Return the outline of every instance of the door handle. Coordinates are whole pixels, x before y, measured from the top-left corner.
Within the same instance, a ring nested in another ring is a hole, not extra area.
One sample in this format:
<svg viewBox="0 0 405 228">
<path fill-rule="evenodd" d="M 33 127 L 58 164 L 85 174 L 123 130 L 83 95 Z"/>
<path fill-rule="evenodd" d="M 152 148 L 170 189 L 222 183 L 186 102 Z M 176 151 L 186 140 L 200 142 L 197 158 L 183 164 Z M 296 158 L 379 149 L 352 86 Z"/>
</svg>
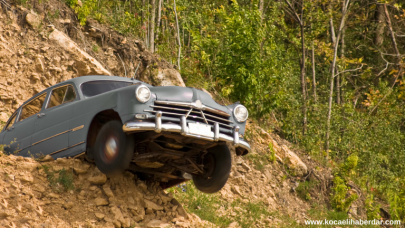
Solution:
<svg viewBox="0 0 405 228">
<path fill-rule="evenodd" d="M 45 116 L 45 113 L 40 113 L 36 115 L 39 117 Z"/>
</svg>

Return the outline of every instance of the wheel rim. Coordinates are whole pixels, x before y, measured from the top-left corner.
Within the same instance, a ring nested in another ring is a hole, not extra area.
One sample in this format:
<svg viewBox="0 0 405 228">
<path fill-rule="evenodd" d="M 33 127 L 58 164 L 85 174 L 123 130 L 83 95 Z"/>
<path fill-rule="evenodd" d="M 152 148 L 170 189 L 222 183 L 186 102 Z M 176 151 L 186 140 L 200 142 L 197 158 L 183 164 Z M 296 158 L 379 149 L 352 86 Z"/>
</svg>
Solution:
<svg viewBox="0 0 405 228">
<path fill-rule="evenodd" d="M 119 149 L 118 146 L 118 141 L 117 137 L 113 135 L 108 135 L 105 141 L 104 148 L 103 153 L 104 151 L 104 156 L 102 157 L 106 158 L 104 160 L 108 163 L 112 162 L 117 156 L 118 154 Z"/>
</svg>

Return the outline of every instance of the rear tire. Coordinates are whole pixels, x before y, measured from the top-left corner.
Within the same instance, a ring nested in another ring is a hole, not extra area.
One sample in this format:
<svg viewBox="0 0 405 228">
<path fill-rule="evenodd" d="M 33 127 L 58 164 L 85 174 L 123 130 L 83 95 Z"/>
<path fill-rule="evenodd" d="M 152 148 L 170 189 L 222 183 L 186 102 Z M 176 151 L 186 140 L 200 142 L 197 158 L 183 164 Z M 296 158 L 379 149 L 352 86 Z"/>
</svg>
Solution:
<svg viewBox="0 0 405 228">
<path fill-rule="evenodd" d="M 134 151 L 134 143 L 132 135 L 128 135 L 123 132 L 121 122 L 116 120 L 112 120 L 103 125 L 100 130 L 98 134 L 95 142 L 94 149 L 92 150 L 95 163 L 98 169 L 102 172 L 106 174 L 111 174 L 121 172 L 128 168 L 132 158 Z"/>
<path fill-rule="evenodd" d="M 193 175 L 193 181 L 196 188 L 202 192 L 207 193 L 213 193 L 217 192 L 222 189 L 228 180 L 231 169 L 232 164 L 232 160 L 229 148 L 225 145 L 219 145 L 215 147 L 210 149 L 209 149 L 207 154 L 205 155 L 203 164 L 205 164 L 204 171 L 210 173 L 209 178 L 197 175 Z M 211 163 L 210 165 L 206 164 L 207 162 Z"/>
</svg>

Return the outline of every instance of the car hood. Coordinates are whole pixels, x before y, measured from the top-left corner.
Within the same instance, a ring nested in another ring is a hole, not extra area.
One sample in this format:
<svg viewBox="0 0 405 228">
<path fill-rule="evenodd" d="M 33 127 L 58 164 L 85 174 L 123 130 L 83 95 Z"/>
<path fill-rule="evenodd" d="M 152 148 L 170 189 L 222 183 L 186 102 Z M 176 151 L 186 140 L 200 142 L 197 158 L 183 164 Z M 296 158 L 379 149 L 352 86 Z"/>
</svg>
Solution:
<svg viewBox="0 0 405 228">
<path fill-rule="evenodd" d="M 205 105 L 209 107 L 214 108 L 226 112 L 230 114 L 231 110 L 227 107 L 219 104 L 215 102 L 209 94 L 203 91 L 193 88 L 188 87 L 168 86 L 164 86 L 160 87 L 153 87 L 149 89 L 156 95 L 156 100 L 167 101 L 190 102 L 194 102 L 199 100 Z"/>
</svg>

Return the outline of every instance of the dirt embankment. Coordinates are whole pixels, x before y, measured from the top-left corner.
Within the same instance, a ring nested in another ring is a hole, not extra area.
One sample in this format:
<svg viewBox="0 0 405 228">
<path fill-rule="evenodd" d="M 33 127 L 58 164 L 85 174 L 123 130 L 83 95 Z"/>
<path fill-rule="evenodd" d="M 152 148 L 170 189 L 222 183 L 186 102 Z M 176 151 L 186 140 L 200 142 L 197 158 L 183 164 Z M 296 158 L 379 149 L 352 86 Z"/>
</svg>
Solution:
<svg viewBox="0 0 405 228">
<path fill-rule="evenodd" d="M 191 223 L 194 228 L 206 224 L 193 215 L 188 215 L 171 193 L 167 194 L 157 184 L 144 182 L 138 179 L 130 172 L 108 177 L 100 172 L 94 165 L 78 158 L 74 159 L 58 159 L 54 161 L 49 155 L 42 162 L 38 162 L 31 158 L 26 158 L 10 155 L 10 157 L 0 153 L 0 227 L 33 227 L 37 228 L 52 227 L 189 227 Z"/>
</svg>

